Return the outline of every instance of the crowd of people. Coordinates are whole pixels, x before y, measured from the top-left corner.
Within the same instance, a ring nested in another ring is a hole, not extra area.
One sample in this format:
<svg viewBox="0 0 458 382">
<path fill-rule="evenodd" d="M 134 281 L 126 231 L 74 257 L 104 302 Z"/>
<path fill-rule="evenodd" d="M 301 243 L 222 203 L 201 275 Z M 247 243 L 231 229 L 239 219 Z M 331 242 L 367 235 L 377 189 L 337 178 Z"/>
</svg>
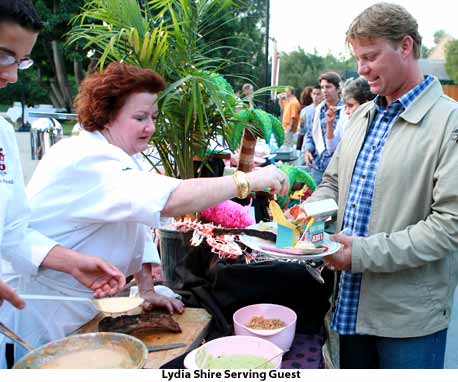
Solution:
<svg viewBox="0 0 458 382">
<path fill-rule="evenodd" d="M 417 22 L 407 10 L 396 4 L 376 3 L 353 19 L 345 37 L 357 61 L 359 77 L 343 83 L 337 72 L 322 72 L 316 83 L 306 87 L 298 100 L 289 86 L 282 102 L 282 119 L 287 145 L 302 149 L 304 166 L 319 186 L 307 202 L 331 198 L 338 202 L 337 229 L 351 233 L 332 236 L 343 248 L 325 259 L 326 267 L 341 273 L 331 326 L 339 338 L 340 368 L 443 368 L 446 339 L 454 292 L 458 281 L 458 176 L 458 103 L 445 96 L 438 80 L 421 72 L 418 61 L 422 44 Z M 100 297 L 114 294 L 125 286 L 125 275 L 135 275 L 145 310 L 161 307 L 180 314 L 185 309 L 181 301 L 155 294 L 150 266 L 157 254 L 148 227 L 159 227 L 162 218 L 199 211 L 234 197 L 245 198 L 252 191 L 270 190 L 274 193 L 285 194 L 289 188 L 287 176 L 273 165 L 248 173 L 237 171 L 233 176 L 180 180 L 144 171 L 139 163 L 138 154 L 145 150 L 155 129 L 158 93 L 166 86 L 160 75 L 151 70 L 113 61 L 105 70 L 89 75 L 81 84 L 75 105 L 83 132 L 53 146 L 39 164 L 26 190 L 23 181 L 18 150 L 12 126 L 0 116 L 0 151 L 4 164 L 0 170 L 0 256 L 11 263 L 18 277 L 9 283 L 0 280 L 0 302 L 10 301 L 0 309 L 0 319 L 35 347 L 66 336 L 96 315 L 97 311 L 89 304 L 43 303 L 39 301 L 23 301 L 19 293 Z M 29 0 L 0 2 L 0 88 L 16 82 L 18 69 L 26 69 L 33 64 L 30 54 L 43 24 Z M 6 368 L 5 352 L 7 337 L 0 339 L 0 363 Z M 250 84 L 242 90 L 251 107 L 253 88 Z M 16 346 L 16 359 L 22 355 L 23 350 Z"/>
</svg>

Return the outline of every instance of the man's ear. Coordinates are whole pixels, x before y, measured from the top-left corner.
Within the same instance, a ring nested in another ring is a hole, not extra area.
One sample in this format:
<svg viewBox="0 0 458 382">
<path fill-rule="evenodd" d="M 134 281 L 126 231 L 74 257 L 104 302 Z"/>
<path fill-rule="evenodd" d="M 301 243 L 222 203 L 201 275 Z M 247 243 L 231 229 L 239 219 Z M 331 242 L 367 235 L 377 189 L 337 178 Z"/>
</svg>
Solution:
<svg viewBox="0 0 458 382">
<path fill-rule="evenodd" d="M 405 35 L 407 36 L 404 36 L 400 43 L 399 47 L 402 54 L 406 57 L 410 54 L 414 55 L 413 51 L 413 47 L 414 43 L 413 38 L 409 35 Z"/>
</svg>

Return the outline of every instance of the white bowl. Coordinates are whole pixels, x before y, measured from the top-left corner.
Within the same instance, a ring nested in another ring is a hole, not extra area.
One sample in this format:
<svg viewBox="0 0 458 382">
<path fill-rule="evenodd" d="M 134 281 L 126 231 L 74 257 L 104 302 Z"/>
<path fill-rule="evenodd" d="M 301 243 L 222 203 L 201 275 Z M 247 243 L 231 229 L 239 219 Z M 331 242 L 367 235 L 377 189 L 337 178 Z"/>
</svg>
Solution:
<svg viewBox="0 0 458 382">
<path fill-rule="evenodd" d="M 281 367 L 283 351 L 277 346 L 270 342 L 260 338 L 249 336 L 226 336 L 210 341 L 188 353 L 184 360 L 184 366 L 188 369 L 201 369 L 205 368 L 207 354 L 216 357 L 227 355 L 253 355 L 262 357 L 271 362 L 276 369 Z"/>
<path fill-rule="evenodd" d="M 236 335 L 255 336 L 272 342 L 286 352 L 290 349 L 295 335 L 297 316 L 293 310 L 285 306 L 274 304 L 257 304 L 244 307 L 236 311 L 233 316 L 234 331 Z M 255 316 L 261 316 L 267 319 L 279 319 L 286 323 L 286 326 L 282 328 L 271 330 L 257 330 L 246 327 L 246 324 Z"/>
</svg>

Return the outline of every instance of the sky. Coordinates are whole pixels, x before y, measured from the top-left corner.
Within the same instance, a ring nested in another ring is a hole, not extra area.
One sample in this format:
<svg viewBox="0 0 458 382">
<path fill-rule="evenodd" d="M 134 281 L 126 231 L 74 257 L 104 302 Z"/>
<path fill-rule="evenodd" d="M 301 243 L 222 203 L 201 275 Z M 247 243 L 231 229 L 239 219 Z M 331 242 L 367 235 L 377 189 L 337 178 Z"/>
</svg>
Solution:
<svg viewBox="0 0 458 382">
<path fill-rule="evenodd" d="M 344 54 L 349 54 L 345 47 L 345 33 L 352 20 L 363 10 L 378 1 L 363 0 L 270 0 L 270 37 L 275 38 L 279 52 L 288 52 L 293 51 L 300 47 L 309 53 L 313 53 L 315 48 L 319 54 L 324 55 L 330 52 L 335 55 Z M 429 48 L 434 47 L 434 33 L 439 30 L 444 30 L 454 38 L 458 38 L 458 2 L 454 0 L 433 0 L 429 1 L 415 0 L 387 0 L 390 2 L 402 5 L 415 17 L 419 25 L 419 31 L 423 38 L 423 45 Z"/>
</svg>

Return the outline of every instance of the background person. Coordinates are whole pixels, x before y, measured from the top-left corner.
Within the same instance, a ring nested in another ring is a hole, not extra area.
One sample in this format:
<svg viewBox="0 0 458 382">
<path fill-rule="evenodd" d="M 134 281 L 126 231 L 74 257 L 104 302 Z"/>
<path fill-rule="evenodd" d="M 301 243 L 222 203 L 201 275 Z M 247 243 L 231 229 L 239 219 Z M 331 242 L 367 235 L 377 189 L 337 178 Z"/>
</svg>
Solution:
<svg viewBox="0 0 458 382">
<path fill-rule="evenodd" d="M 301 93 L 299 100 L 300 101 L 301 109 L 299 119 L 299 129 L 296 148 L 297 150 L 301 150 L 306 130 L 307 122 L 307 111 L 306 107 L 312 104 L 313 100 L 311 94 L 314 88 L 310 86 L 306 86 Z"/>
<path fill-rule="evenodd" d="M 356 111 L 359 106 L 373 99 L 375 95 L 371 93 L 369 85 L 366 79 L 359 77 L 359 78 L 350 80 L 345 83 L 342 89 L 345 115 L 342 116 L 336 126 L 335 130 L 330 127 L 334 125 L 335 113 L 327 115 L 326 147 L 329 153 L 332 154 L 343 137 L 348 126 L 353 113 Z"/>
<path fill-rule="evenodd" d="M 19 274 L 34 277 L 46 268 L 53 269 L 59 273 L 63 272 L 86 287 L 96 298 L 117 292 L 126 283 L 123 274 L 115 267 L 99 258 L 82 254 L 63 247 L 59 243 L 46 237 L 28 226 L 30 212 L 25 192 L 22 170 L 19 158 L 19 153 L 13 127 L 2 117 L 0 117 L 0 151 L 2 165 L 0 171 L 0 268 L 2 260 L 7 260 Z M 27 0 L 0 1 L 0 88 L 4 88 L 10 83 L 16 83 L 18 76 L 17 69 L 26 69 L 34 63 L 29 57 L 42 25 L 41 20 L 32 5 Z M 0 280 L 0 306 L 5 298 L 16 308 L 24 309 L 25 303 L 13 289 L 16 285 L 8 285 Z M 0 313 L 2 323 L 11 328 L 14 326 L 13 314 L 8 319 L 4 314 L 5 309 L 14 309 L 8 304 L 3 304 Z M 3 336 L 0 336 L 2 347 L 1 355 L 5 354 L 5 343 L 10 341 Z M 0 367 L 6 367 L 6 359 L 0 356 Z"/>
<path fill-rule="evenodd" d="M 311 94 L 312 103 L 307 106 L 301 110 L 301 119 L 303 115 L 304 121 L 304 137 L 301 148 L 301 158 L 304 158 L 305 149 L 304 147 L 306 143 L 305 137 L 306 137 L 308 133 L 312 130 L 313 122 L 314 117 L 316 108 L 323 100 L 321 89 L 321 86 L 318 84 L 313 87 Z"/>
<path fill-rule="evenodd" d="M 285 194 L 289 187 L 286 175 L 274 166 L 269 166 L 252 173 L 224 177 L 181 180 L 143 171 L 138 154 L 147 149 L 151 137 L 155 130 L 155 121 L 157 114 L 157 93 L 166 86 L 159 74 L 150 70 L 113 62 L 102 72 L 91 75 L 82 82 L 75 104 L 83 131 L 78 135 L 54 144 L 38 165 L 27 189 L 32 209 L 31 226 L 52 238 L 57 238 L 68 247 L 96 254 L 112 262 L 127 275 L 135 275 L 141 296 L 145 300 L 143 308 L 149 310 L 156 306 L 164 307 L 171 311 L 183 312 L 183 304 L 178 300 L 157 295 L 154 291 L 151 269 L 151 256 L 153 245 L 149 227 L 159 227 L 161 217 L 172 217 L 196 212 L 236 196 L 246 197 L 249 192 L 270 188 L 273 192 Z M 31 302 L 20 315 L 18 333 L 34 346 L 63 337 L 91 319 L 98 313 L 91 304 L 77 304 L 64 302 L 43 304 L 38 301 Z M 65 275 L 49 270 L 24 284 L 25 293 L 58 294 L 63 290 L 72 295 L 83 295 L 88 292 L 80 285 Z"/>
<path fill-rule="evenodd" d="M 253 97 L 254 89 L 253 85 L 249 83 L 245 83 L 242 87 L 242 93 L 243 101 L 248 103 L 250 107 L 250 108 L 254 108 L 255 106 Z"/>
<path fill-rule="evenodd" d="M 338 202 L 337 226 L 351 231 L 353 236 L 338 235 L 333 238 L 343 245 L 343 250 L 324 259 L 330 268 L 342 270 L 338 295 L 331 326 L 340 337 L 340 367 L 345 368 L 443 368 L 446 339 L 453 297 L 458 279 L 458 206 L 457 189 L 458 147 L 456 133 L 458 126 L 458 103 L 445 96 L 438 78 L 423 75 L 419 66 L 421 39 L 416 20 L 400 5 L 378 2 L 365 10 L 353 20 L 347 32 L 347 38 L 358 64 L 358 73 L 367 79 L 372 93 L 378 94 L 374 100 L 363 105 L 352 115 L 350 127 L 338 147 L 324 175 L 322 183 L 308 201 L 331 198 Z"/>
<path fill-rule="evenodd" d="M 321 183 L 322 176 L 331 158 L 331 156 L 326 149 L 326 143 L 325 138 L 327 129 L 327 125 L 330 113 L 335 114 L 334 123 L 329 127 L 334 130 L 340 118 L 342 110 L 342 102 L 340 99 L 340 86 L 341 78 L 336 72 L 326 72 L 320 75 L 319 81 L 324 101 L 316 107 L 312 128 L 307 133 L 304 144 L 304 161 L 306 165 L 305 170 L 312 175 L 317 185 Z"/>
<path fill-rule="evenodd" d="M 285 131 L 285 140 L 284 145 L 287 147 L 291 147 L 293 143 L 294 137 L 298 127 L 299 121 L 299 116 L 301 107 L 299 102 L 294 94 L 294 88 L 288 85 L 285 90 L 286 98 L 284 102 L 284 105 L 282 117 L 282 124 Z"/>
</svg>

